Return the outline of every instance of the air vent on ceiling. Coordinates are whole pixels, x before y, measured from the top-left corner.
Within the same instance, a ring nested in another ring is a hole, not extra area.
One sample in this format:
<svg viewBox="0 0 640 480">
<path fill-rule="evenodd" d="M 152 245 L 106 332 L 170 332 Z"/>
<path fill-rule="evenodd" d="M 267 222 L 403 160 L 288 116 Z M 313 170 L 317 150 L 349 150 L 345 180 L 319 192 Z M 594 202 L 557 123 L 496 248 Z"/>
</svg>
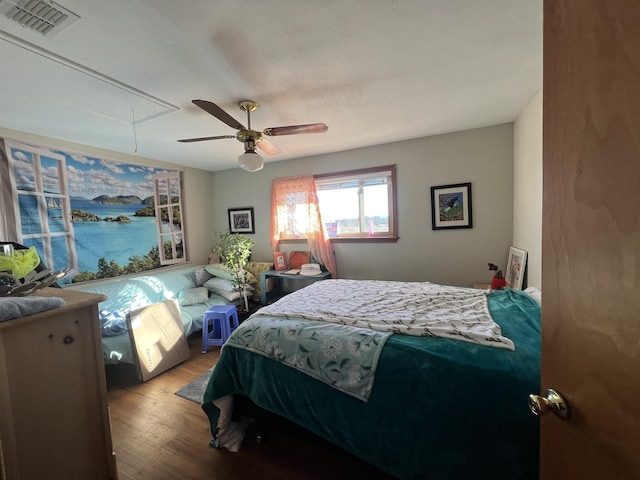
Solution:
<svg viewBox="0 0 640 480">
<path fill-rule="evenodd" d="M 52 38 L 80 18 L 79 16 L 62 7 L 51 1 L 37 0 L 0 0 L 0 13 L 24 27 L 39 33 L 48 38 Z"/>
</svg>

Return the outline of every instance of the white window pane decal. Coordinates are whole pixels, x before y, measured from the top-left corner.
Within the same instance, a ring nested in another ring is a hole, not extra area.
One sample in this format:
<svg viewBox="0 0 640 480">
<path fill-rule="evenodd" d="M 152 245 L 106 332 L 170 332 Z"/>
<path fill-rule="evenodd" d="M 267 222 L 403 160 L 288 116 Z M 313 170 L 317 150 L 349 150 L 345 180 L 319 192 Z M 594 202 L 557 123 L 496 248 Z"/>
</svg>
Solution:
<svg viewBox="0 0 640 480">
<path fill-rule="evenodd" d="M 42 148 L 5 141 L 6 148 L 9 153 L 11 185 L 14 197 L 14 206 L 18 243 L 35 247 L 42 261 L 48 268 L 56 270 L 68 269 L 77 270 L 77 259 L 74 248 L 74 237 L 65 172 L 66 165 L 64 156 Z"/>
<path fill-rule="evenodd" d="M 38 210 L 37 196 L 33 195 L 18 194 L 18 198 L 20 213 L 21 234 L 24 236 L 29 235 L 37 235 L 43 232 L 42 224 Z"/>
<path fill-rule="evenodd" d="M 47 203 L 47 214 L 49 226 L 49 231 L 52 233 L 64 233 L 67 231 L 67 227 L 59 201 L 59 199 L 49 197 L 46 199 Z"/>
<path fill-rule="evenodd" d="M 35 172 L 34 159 L 33 161 L 34 155 L 28 152 L 10 147 L 14 176 L 14 184 L 16 189 L 19 190 L 35 192 L 36 188 Z"/>
<path fill-rule="evenodd" d="M 68 267 L 71 263 L 69 255 L 68 246 L 69 244 L 67 235 L 52 237 L 51 242 L 51 248 L 56 254 L 53 258 L 53 265 L 46 265 L 54 271 L 62 270 Z"/>
<path fill-rule="evenodd" d="M 43 155 L 40 158 L 42 178 L 43 180 L 43 189 L 46 194 L 55 194 L 58 199 L 55 203 L 60 207 L 61 183 L 60 161 Z"/>
<path fill-rule="evenodd" d="M 155 183 L 157 191 L 157 205 L 167 205 L 169 202 L 169 194 L 167 180 L 163 179 L 156 182 Z"/>
<path fill-rule="evenodd" d="M 181 178 L 180 172 L 167 172 L 153 175 L 154 194 L 156 221 L 158 234 L 160 263 L 165 265 L 185 262 L 187 258 L 185 248 L 182 226 L 182 201 Z"/>
</svg>

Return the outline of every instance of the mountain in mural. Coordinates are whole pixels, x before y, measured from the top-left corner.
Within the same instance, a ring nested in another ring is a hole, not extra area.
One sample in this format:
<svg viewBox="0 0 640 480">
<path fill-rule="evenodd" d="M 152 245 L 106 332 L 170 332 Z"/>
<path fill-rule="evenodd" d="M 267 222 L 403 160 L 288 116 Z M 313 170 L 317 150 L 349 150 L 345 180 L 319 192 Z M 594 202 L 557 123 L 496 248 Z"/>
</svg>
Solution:
<svg viewBox="0 0 640 480">
<path fill-rule="evenodd" d="M 134 204 L 141 204 L 143 203 L 141 198 L 135 195 L 125 196 L 121 195 L 114 197 L 106 195 L 101 195 L 92 199 L 92 203 L 101 204 L 121 205 Z"/>
</svg>

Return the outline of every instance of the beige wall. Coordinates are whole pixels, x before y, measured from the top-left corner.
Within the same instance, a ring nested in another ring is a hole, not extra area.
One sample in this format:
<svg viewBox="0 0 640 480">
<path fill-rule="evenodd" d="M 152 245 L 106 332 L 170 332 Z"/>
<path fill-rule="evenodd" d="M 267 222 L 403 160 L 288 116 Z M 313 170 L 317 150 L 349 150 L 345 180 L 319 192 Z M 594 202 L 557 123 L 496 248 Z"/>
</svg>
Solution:
<svg viewBox="0 0 640 480">
<path fill-rule="evenodd" d="M 514 178 L 513 245 L 528 252 L 527 271 L 527 285 L 541 288 L 542 266 L 542 90 L 531 101 L 515 121 L 514 128 Z"/>
<path fill-rule="evenodd" d="M 395 243 L 334 244 L 340 276 L 344 278 L 425 281 L 456 285 L 488 282 L 491 277 L 486 265 L 489 261 L 505 267 L 509 246 L 514 244 L 529 251 L 531 258 L 529 278 L 531 286 L 540 275 L 540 254 L 536 253 L 536 243 L 540 242 L 539 226 L 541 213 L 514 214 L 515 209 L 527 209 L 536 201 L 541 202 L 541 187 L 529 194 L 529 180 L 514 189 L 513 182 L 522 183 L 519 179 L 531 156 L 539 159 L 541 172 L 541 152 L 538 157 L 530 153 L 541 148 L 541 137 L 536 141 L 536 114 L 541 124 L 541 113 L 536 113 L 536 105 L 542 102 L 537 96 L 514 124 L 509 124 L 370 147 L 295 160 L 267 163 L 262 171 L 251 173 L 235 169 L 215 173 L 194 169 L 11 130 L 0 129 L 0 136 L 17 140 L 121 161 L 182 169 L 184 173 L 185 223 L 192 264 L 206 263 L 217 233 L 228 229 L 227 207 L 253 207 L 255 211 L 254 260 L 272 260 L 272 252 L 269 244 L 270 184 L 272 179 L 307 173 L 326 173 L 387 164 L 397 164 L 399 241 Z M 472 182 L 473 229 L 432 231 L 431 226 L 430 186 L 463 182 Z M 284 250 L 307 248 L 305 243 L 283 245 Z M 532 178 L 526 169 L 524 179 Z M 514 170 L 514 155 L 519 166 Z"/>
<path fill-rule="evenodd" d="M 192 264 L 207 263 L 211 245 L 211 239 L 214 235 L 213 222 L 211 181 L 213 174 L 209 172 L 125 154 L 95 148 L 51 138 L 34 135 L 7 129 L 0 128 L 0 137 L 7 138 L 39 146 L 56 148 L 62 150 L 108 159 L 158 167 L 164 167 L 183 171 L 183 176 L 185 199 L 185 225 L 188 230 L 187 238 L 189 255 Z M 0 238 L 5 236 L 0 230 Z"/>
<path fill-rule="evenodd" d="M 297 175 L 333 172 L 390 164 L 397 164 L 399 242 L 393 243 L 334 244 L 339 276 L 343 278 L 424 281 L 465 286 L 490 280 L 487 262 L 505 265 L 512 240 L 513 219 L 513 123 L 496 126 L 423 138 L 289 161 L 267 163 L 261 171 L 250 173 L 235 169 L 215 173 L 212 180 L 213 206 L 216 232 L 228 230 L 227 208 L 251 207 L 255 209 L 255 243 L 253 259 L 272 261 L 272 251 L 269 242 L 270 184 L 272 179 Z M 464 182 L 472 182 L 473 229 L 431 230 L 430 186 Z M 284 250 L 306 248 L 305 243 L 296 245 L 286 244 Z"/>
</svg>

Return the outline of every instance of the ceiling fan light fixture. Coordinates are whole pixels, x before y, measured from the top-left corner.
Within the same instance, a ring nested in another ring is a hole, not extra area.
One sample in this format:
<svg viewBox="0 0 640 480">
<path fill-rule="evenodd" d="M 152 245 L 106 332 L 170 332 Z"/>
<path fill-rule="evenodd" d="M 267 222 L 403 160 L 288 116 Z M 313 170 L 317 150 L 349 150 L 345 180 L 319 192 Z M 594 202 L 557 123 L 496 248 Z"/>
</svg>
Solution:
<svg viewBox="0 0 640 480">
<path fill-rule="evenodd" d="M 238 156 L 238 163 L 241 169 L 250 172 L 255 172 L 263 168 L 264 164 L 264 161 L 262 157 L 254 151 L 249 150 Z"/>
</svg>

